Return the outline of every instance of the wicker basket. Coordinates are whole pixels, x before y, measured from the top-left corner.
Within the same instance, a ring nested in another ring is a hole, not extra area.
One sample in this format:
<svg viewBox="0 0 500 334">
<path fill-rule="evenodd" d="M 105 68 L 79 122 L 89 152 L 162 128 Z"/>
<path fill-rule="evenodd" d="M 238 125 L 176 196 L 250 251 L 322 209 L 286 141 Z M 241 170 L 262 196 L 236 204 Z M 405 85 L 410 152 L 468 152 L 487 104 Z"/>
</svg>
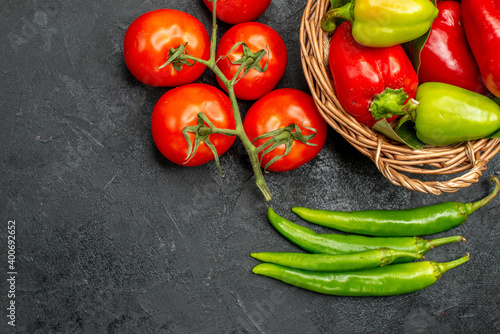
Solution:
<svg viewBox="0 0 500 334">
<path fill-rule="evenodd" d="M 308 0 L 303 15 L 300 31 L 301 55 L 304 73 L 314 99 L 322 115 L 330 126 L 334 129 L 359 151 L 370 158 L 386 178 L 393 184 L 417 191 L 437 195 L 446 192 L 453 192 L 477 182 L 482 173 L 487 167 L 487 163 L 494 155 L 500 151 L 500 139 L 484 139 L 462 143 L 454 146 L 436 147 L 426 147 L 420 150 L 414 150 L 405 145 L 391 140 L 362 125 L 344 110 L 335 94 L 332 80 L 328 67 L 328 56 L 330 40 L 330 36 L 321 30 L 320 22 L 329 5 L 330 0 Z M 459 176 L 443 181 L 422 181 L 408 177 L 402 173 L 418 175 L 426 174 L 435 176 L 463 173 Z"/>
</svg>

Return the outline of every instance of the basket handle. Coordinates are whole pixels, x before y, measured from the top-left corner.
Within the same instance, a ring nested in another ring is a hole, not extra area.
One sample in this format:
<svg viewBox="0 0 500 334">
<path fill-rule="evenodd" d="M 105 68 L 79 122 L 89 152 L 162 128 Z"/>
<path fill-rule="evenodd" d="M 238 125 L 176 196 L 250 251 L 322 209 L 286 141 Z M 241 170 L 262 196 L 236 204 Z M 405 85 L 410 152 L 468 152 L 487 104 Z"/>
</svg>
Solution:
<svg viewBox="0 0 500 334">
<path fill-rule="evenodd" d="M 375 157 L 372 159 L 379 170 L 390 182 L 398 186 L 402 186 L 415 191 L 437 195 L 439 195 L 445 192 L 449 193 L 458 191 L 459 189 L 467 187 L 474 183 L 477 183 L 482 174 L 487 168 L 487 164 L 488 160 L 478 159 L 476 161 L 474 153 L 469 141 L 467 144 L 468 146 L 467 154 L 473 167 L 464 174 L 446 181 L 422 181 L 417 179 L 413 179 L 401 173 L 387 164 L 380 158 L 383 139 L 379 137 Z"/>
</svg>

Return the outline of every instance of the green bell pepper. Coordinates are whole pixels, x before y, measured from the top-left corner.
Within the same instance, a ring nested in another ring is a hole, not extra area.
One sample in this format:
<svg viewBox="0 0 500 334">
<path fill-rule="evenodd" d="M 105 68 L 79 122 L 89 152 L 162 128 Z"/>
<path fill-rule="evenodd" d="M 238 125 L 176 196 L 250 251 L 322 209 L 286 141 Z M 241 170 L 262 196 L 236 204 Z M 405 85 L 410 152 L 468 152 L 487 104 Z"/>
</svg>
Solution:
<svg viewBox="0 0 500 334">
<path fill-rule="evenodd" d="M 429 82 L 420 85 L 417 90 L 416 99 L 419 103 L 415 116 L 415 125 L 417 137 L 426 144 L 438 146 L 453 144 L 465 141 L 474 140 L 487 137 L 500 130 L 500 106 L 486 96 L 455 86 L 443 83 Z"/>
<path fill-rule="evenodd" d="M 335 18 L 342 18 L 352 22 L 352 33 L 354 38 L 359 44 L 372 47 L 387 47 L 407 42 L 415 39 L 425 34 L 430 28 L 433 21 L 438 15 L 438 10 L 434 4 L 428 0 L 403 0 L 399 1 L 389 0 L 352 0 L 351 2 L 341 7 L 332 9 L 324 15 L 321 25 L 324 30 L 329 32 L 335 30 Z"/>
</svg>

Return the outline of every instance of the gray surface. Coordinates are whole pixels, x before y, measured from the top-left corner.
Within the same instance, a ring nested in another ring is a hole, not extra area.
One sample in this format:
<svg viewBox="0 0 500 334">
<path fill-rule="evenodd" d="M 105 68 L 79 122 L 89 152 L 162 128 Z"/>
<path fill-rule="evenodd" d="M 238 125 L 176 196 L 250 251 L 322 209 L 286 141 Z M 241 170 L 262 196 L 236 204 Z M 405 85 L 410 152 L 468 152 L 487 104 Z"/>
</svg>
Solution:
<svg viewBox="0 0 500 334">
<path fill-rule="evenodd" d="M 499 272 L 499 199 L 471 216 L 466 224 L 444 235 L 462 234 L 468 243 L 443 246 L 429 253 L 428 260 L 447 261 L 471 252 L 471 262 L 447 273 L 436 285 L 410 295 L 381 298 L 344 298 L 319 295 L 250 273 L 257 261 L 248 256 L 253 251 L 298 251 L 271 228 L 266 218 L 266 205 L 254 184 L 254 178 L 239 141 L 221 159 L 224 177 L 220 178 L 214 164 L 187 169 L 170 163 L 157 152 L 150 135 L 150 118 L 153 105 L 167 89 L 147 87 L 135 81 L 124 65 L 121 45 L 126 28 L 139 14 L 161 7 L 177 8 L 195 15 L 209 28 L 211 15 L 200 1 L 47 1 L 5 0 L 0 7 L 0 96 L 2 101 L 0 131 L 1 158 L 0 231 L 1 266 L 0 281 L 0 332 L 33 333 L 415 333 L 491 333 L 500 331 L 498 282 Z M 292 220 L 299 221 L 289 210 L 294 205 L 344 210 L 406 208 L 451 200 L 458 201 L 477 200 L 492 190 L 488 175 L 500 172 L 500 158 L 493 159 L 479 183 L 455 193 L 436 196 L 418 193 L 390 184 L 367 159 L 331 129 L 325 147 L 314 161 L 292 172 L 265 175 L 275 198 L 271 203 L 277 212 Z M 288 43 L 289 59 L 287 71 L 279 86 L 308 90 L 300 64 L 298 31 L 305 0 L 275 0 L 260 21 L 274 27 Z M 17 327 L 7 327 L 7 220 L 17 221 Z M 212 75 L 207 71 L 201 81 L 216 84 Z M 221 23 L 220 34 L 229 27 Z M 243 113 L 250 103 L 241 103 Z"/>
</svg>

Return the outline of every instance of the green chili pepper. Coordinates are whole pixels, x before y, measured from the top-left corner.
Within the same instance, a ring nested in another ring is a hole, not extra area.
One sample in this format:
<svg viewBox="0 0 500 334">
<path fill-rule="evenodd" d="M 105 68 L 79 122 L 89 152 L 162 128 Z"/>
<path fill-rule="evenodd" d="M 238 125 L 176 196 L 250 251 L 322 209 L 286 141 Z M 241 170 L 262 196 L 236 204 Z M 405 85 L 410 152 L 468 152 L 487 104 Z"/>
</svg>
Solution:
<svg viewBox="0 0 500 334">
<path fill-rule="evenodd" d="M 292 268 L 314 271 L 331 272 L 336 272 L 353 271 L 373 268 L 375 267 L 388 265 L 398 258 L 405 257 L 416 259 L 422 259 L 423 255 L 416 253 L 386 248 L 370 250 L 355 253 L 335 255 L 329 254 L 314 254 L 290 252 L 269 252 L 251 253 L 251 256 L 261 261 L 280 265 Z"/>
<path fill-rule="evenodd" d="M 320 293 L 341 296 L 382 296 L 397 295 L 414 292 L 425 288 L 433 284 L 441 277 L 443 273 L 468 261 L 469 253 L 465 256 L 451 262 L 439 263 L 432 261 L 425 261 L 397 264 L 365 270 L 339 273 L 325 272 L 317 272 L 291 268 L 269 263 L 259 264 L 253 268 L 253 273 L 274 278 L 295 286 Z"/>
<path fill-rule="evenodd" d="M 462 236 L 454 236 L 431 240 L 426 240 L 419 237 L 372 237 L 356 235 L 330 234 L 319 234 L 305 227 L 296 224 L 276 214 L 270 206 L 268 212 L 268 217 L 271 223 L 276 230 L 287 239 L 301 248 L 311 253 L 330 254 L 346 254 L 381 248 L 391 248 L 425 255 L 428 251 L 437 246 L 460 241 L 466 241 Z M 412 259 L 407 257 L 403 257 L 395 261 L 398 262 L 411 261 Z"/>
<path fill-rule="evenodd" d="M 318 210 L 301 207 L 293 207 L 292 211 L 305 220 L 316 224 L 336 229 L 340 231 L 373 236 L 389 236 L 393 237 L 404 236 L 419 236 L 435 234 L 449 230 L 458 226 L 465 222 L 470 214 L 490 202 L 497 194 L 499 190 L 500 184 L 498 177 L 491 175 L 491 181 L 496 183 L 493 192 L 486 197 L 474 203 L 445 202 L 439 204 L 404 210 L 373 210 L 344 212 L 340 211 Z"/>
<path fill-rule="evenodd" d="M 325 14 L 321 23 L 322 29 L 328 32 L 335 30 L 335 18 L 342 18 L 352 22 L 352 33 L 354 38 L 359 44 L 372 47 L 388 47 L 407 42 L 415 39 L 425 34 L 430 28 L 433 21 L 438 15 L 438 10 L 434 4 L 428 0 L 402 0 L 398 1 L 388 0 L 352 0 L 351 2 L 341 7 L 332 9 Z"/>
<path fill-rule="evenodd" d="M 453 144 L 465 141 L 474 140 L 487 137 L 500 129 L 500 106 L 486 96 L 445 83 L 429 82 L 420 85 L 417 90 L 416 98 L 420 104 L 416 110 L 415 122 L 416 134 L 421 141 L 426 144 L 438 146 Z"/>
</svg>

